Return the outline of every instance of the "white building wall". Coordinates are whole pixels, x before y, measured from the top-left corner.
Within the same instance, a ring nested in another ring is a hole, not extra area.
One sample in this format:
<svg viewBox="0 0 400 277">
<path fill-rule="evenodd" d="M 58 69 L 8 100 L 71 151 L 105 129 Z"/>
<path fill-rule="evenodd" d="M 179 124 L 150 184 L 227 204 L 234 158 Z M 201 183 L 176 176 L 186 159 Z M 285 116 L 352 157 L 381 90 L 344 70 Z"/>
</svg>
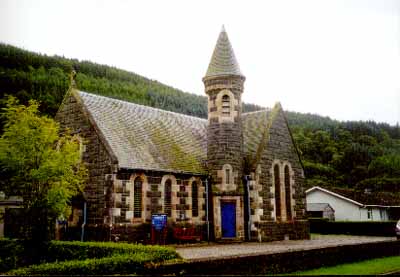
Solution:
<svg viewBox="0 0 400 277">
<path fill-rule="evenodd" d="M 378 207 L 370 207 L 372 213 L 370 218 L 368 218 L 368 207 L 364 208 L 362 208 L 362 215 L 361 220 L 366 221 L 387 221 L 388 219 L 387 209 L 386 208 Z"/>
<path fill-rule="evenodd" d="M 307 193 L 306 199 L 307 203 L 328 203 L 335 211 L 335 221 L 388 221 L 388 212 L 386 208 L 378 207 L 370 207 L 372 212 L 370 218 L 368 218 L 368 207 L 364 208 L 345 200 L 319 190 L 314 190 L 314 191 Z"/>
<path fill-rule="evenodd" d="M 368 219 L 368 209 L 364 208 L 360 208 L 360 219 L 358 220 L 363 221 L 372 221 L 372 217 L 371 219 Z"/>
<path fill-rule="evenodd" d="M 318 190 L 314 190 L 314 191 L 307 193 L 306 199 L 307 203 L 328 203 L 334 209 L 335 213 L 335 221 L 357 221 L 361 220 L 360 211 L 359 206 L 342 199 L 326 193 Z M 367 214 L 364 215 L 367 216 Z"/>
</svg>

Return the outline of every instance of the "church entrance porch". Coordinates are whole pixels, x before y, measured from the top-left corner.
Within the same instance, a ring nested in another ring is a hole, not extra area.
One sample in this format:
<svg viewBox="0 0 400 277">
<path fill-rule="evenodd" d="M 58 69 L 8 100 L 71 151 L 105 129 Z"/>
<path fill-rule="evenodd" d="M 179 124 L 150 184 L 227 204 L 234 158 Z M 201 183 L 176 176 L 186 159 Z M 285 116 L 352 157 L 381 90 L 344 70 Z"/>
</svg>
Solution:
<svg viewBox="0 0 400 277">
<path fill-rule="evenodd" d="M 214 216 L 214 224 L 215 240 L 224 239 L 243 240 L 245 239 L 244 232 L 244 213 L 243 196 L 213 196 Z"/>
</svg>

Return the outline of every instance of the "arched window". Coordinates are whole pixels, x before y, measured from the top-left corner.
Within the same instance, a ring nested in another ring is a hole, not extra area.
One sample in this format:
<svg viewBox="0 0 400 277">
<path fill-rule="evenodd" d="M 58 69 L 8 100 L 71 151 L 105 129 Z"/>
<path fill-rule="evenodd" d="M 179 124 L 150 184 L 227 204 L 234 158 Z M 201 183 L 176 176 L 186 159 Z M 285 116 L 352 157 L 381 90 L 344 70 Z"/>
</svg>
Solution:
<svg viewBox="0 0 400 277">
<path fill-rule="evenodd" d="M 233 168 L 232 167 L 230 164 L 224 164 L 222 168 L 222 171 L 220 177 L 222 177 L 222 184 L 226 185 L 230 185 L 234 184 Z"/>
<path fill-rule="evenodd" d="M 285 188 L 285 192 L 286 202 L 285 200 L 286 206 L 287 216 L 287 220 L 291 220 L 292 219 L 291 202 L 291 195 L 290 178 L 289 167 L 290 166 L 286 165 L 284 171 L 284 178 Z"/>
<path fill-rule="evenodd" d="M 222 98 L 222 115 L 225 116 L 230 116 L 230 97 L 228 95 L 224 95 Z"/>
<path fill-rule="evenodd" d="M 164 188 L 164 213 L 168 215 L 170 218 L 171 214 L 171 210 L 172 194 L 172 184 L 170 179 L 168 179 L 165 181 Z"/>
<path fill-rule="evenodd" d="M 192 182 L 192 216 L 194 217 L 198 216 L 198 186 L 196 182 L 194 182 L 196 181 Z"/>
<path fill-rule="evenodd" d="M 134 182 L 134 218 L 141 218 L 142 216 L 142 181 L 140 177 L 137 177 Z"/>
<path fill-rule="evenodd" d="M 226 181 L 225 179 L 226 183 L 226 184 L 230 184 L 231 182 L 231 172 L 230 168 L 226 168 L 228 169 L 225 169 L 225 175 Z"/>
<path fill-rule="evenodd" d="M 275 203 L 276 219 L 277 221 L 281 219 L 281 204 L 280 181 L 280 174 L 279 165 L 275 165 L 274 168 L 274 179 L 275 197 Z"/>
</svg>

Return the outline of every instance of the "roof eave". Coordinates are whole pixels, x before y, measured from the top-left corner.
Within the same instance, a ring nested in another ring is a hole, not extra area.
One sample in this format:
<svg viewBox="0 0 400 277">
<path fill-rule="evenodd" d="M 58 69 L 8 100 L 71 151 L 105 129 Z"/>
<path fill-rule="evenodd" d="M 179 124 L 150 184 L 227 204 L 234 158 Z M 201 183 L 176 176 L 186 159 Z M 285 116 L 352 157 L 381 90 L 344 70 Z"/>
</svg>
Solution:
<svg viewBox="0 0 400 277">
<path fill-rule="evenodd" d="M 159 168 L 146 168 L 134 167 L 136 168 L 130 167 L 119 167 L 120 170 L 134 170 L 151 171 L 162 172 L 180 174 L 190 175 L 199 176 L 204 176 L 208 175 L 208 172 L 204 171 L 205 172 L 193 172 L 189 171 L 171 170 Z"/>
<path fill-rule="evenodd" d="M 213 74 L 204 76 L 202 79 L 203 82 L 206 81 L 221 78 L 239 78 L 243 80 L 244 82 L 246 79 L 246 77 L 242 74 L 235 74 L 231 73 L 233 74 Z"/>
<path fill-rule="evenodd" d="M 316 186 L 311 188 L 307 190 L 306 189 L 306 194 L 307 194 L 315 190 L 319 190 L 334 196 L 339 198 L 343 200 L 345 200 L 358 206 L 362 207 L 367 206 L 363 204 L 351 199 L 341 195 L 328 190 L 317 186 Z"/>
</svg>

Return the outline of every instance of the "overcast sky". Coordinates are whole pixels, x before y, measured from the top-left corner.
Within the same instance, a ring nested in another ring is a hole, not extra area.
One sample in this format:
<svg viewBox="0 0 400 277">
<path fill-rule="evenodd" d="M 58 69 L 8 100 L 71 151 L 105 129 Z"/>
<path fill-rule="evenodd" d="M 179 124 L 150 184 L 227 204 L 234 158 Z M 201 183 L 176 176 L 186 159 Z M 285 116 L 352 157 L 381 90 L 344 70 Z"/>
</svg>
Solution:
<svg viewBox="0 0 400 277">
<path fill-rule="evenodd" d="M 374 0 L 256 1 L 211 0 L 191 1 L 152 0 L 140 1 L 59 1 L 55 0 L 43 1 L 0 0 L 0 41 L 40 53 L 63 55 L 70 58 L 84 59 L 125 69 L 191 93 L 204 94 L 203 79 L 222 25 L 224 24 L 242 71 L 246 77 L 243 101 L 270 107 L 278 100 L 286 110 L 315 113 L 340 120 L 372 120 L 394 124 L 400 121 L 400 0 Z"/>
</svg>

